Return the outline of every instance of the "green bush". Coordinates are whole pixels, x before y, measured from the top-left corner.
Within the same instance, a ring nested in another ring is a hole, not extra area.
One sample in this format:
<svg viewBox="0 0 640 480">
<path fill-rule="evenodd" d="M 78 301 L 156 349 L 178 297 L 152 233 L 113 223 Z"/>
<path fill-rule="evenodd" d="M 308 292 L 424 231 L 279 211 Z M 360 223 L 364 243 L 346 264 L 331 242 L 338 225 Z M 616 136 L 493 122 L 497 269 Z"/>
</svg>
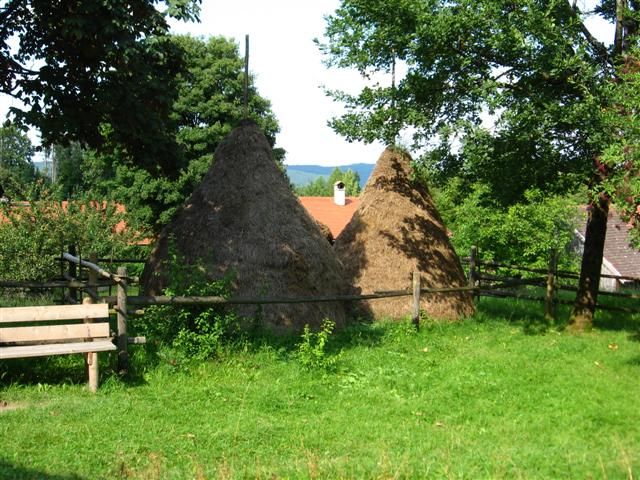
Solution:
<svg viewBox="0 0 640 480">
<path fill-rule="evenodd" d="M 524 200 L 506 207 L 500 207 L 491 201 L 485 185 L 475 185 L 473 191 L 462 194 L 456 191 L 458 185 L 453 180 L 443 189 L 437 192 L 437 203 L 446 225 L 452 233 L 452 244 L 460 256 L 467 256 L 472 245 L 478 246 L 483 261 L 494 261 L 533 268 L 545 269 L 548 265 L 551 251 L 559 253 L 559 268 L 564 269 L 575 269 L 577 265 L 577 256 L 571 248 L 575 229 L 582 219 L 575 198 L 543 194 L 540 190 L 532 189 L 525 192 Z"/>
<path fill-rule="evenodd" d="M 166 354 L 174 356 L 176 361 L 191 359 L 204 360 L 215 358 L 220 352 L 225 343 L 234 338 L 239 331 L 237 314 L 224 305 L 202 306 L 163 305 L 146 308 L 143 317 L 136 322 L 136 331 L 149 339 L 150 343 Z M 231 292 L 232 279 L 231 275 L 221 280 L 209 280 L 201 263 L 189 264 L 177 253 L 174 244 L 170 241 L 169 257 L 166 263 L 166 269 L 169 285 L 162 291 L 165 296 L 213 296 L 228 297 Z"/>
<path fill-rule="evenodd" d="M 127 219 L 126 214 L 118 209 L 114 203 L 102 203 L 86 200 L 80 200 L 64 204 L 50 199 L 46 199 L 28 203 L 16 204 L 0 204 L 0 280 L 25 280 L 44 281 L 60 274 L 59 265 L 56 260 L 71 245 L 75 245 L 78 252 L 88 256 L 91 251 L 101 256 L 115 256 L 124 255 L 132 246 L 134 228 L 122 228 Z"/>
<path fill-rule="evenodd" d="M 311 370 L 322 370 L 326 372 L 335 370 L 340 354 L 331 354 L 327 349 L 329 341 L 335 327 L 335 322 L 329 319 L 324 319 L 319 332 L 312 332 L 308 324 L 304 328 L 300 343 L 297 346 L 297 357 L 304 368 Z"/>
</svg>

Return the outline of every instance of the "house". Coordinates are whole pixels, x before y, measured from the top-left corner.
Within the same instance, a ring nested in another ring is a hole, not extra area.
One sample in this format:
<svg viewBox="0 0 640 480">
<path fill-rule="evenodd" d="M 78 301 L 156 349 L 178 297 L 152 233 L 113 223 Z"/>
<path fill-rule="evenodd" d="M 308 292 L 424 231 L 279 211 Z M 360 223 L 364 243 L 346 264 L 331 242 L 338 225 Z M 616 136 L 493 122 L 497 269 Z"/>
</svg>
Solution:
<svg viewBox="0 0 640 480">
<path fill-rule="evenodd" d="M 601 277 L 600 288 L 606 291 L 614 291 L 624 286 L 629 286 L 640 281 L 640 251 L 630 246 L 629 232 L 632 226 L 622 220 L 616 211 L 612 208 L 609 213 L 601 274 L 626 277 L 622 279 Z M 582 253 L 584 246 L 586 223 L 575 231 L 578 243 L 578 251 Z"/>
<path fill-rule="evenodd" d="M 312 218 L 328 227 L 334 239 L 338 236 L 350 221 L 359 204 L 358 197 L 346 197 L 343 182 L 337 182 L 334 186 L 334 197 L 299 197 L 300 201 Z"/>
</svg>

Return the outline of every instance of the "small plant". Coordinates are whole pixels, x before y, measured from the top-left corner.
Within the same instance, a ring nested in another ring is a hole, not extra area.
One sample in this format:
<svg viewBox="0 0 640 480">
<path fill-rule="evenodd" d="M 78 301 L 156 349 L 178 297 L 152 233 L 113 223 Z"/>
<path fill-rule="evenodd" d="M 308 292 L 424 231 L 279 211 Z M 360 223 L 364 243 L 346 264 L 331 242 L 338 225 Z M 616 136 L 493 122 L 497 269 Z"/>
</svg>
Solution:
<svg viewBox="0 0 640 480">
<path fill-rule="evenodd" d="M 304 368 L 311 370 L 315 370 L 334 371 L 341 354 L 332 354 L 328 352 L 327 345 L 335 327 L 335 322 L 329 319 L 324 319 L 318 332 L 312 332 L 308 324 L 304 328 L 300 343 L 297 346 L 297 357 Z"/>
<path fill-rule="evenodd" d="M 153 306 L 147 309 L 144 316 L 138 324 L 145 335 L 159 344 L 173 349 L 172 356 L 177 360 L 184 360 L 188 359 L 203 360 L 214 358 L 218 355 L 224 343 L 232 337 L 235 332 L 237 324 L 237 315 L 223 305 L 184 307 L 186 306 L 165 305 L 167 306 Z M 168 296 L 215 296 L 228 297 L 231 292 L 231 278 L 227 277 L 220 280 L 209 279 L 201 262 L 189 265 L 177 252 L 174 241 L 169 241 L 169 258 L 167 262 L 169 284 L 162 293 Z"/>
</svg>

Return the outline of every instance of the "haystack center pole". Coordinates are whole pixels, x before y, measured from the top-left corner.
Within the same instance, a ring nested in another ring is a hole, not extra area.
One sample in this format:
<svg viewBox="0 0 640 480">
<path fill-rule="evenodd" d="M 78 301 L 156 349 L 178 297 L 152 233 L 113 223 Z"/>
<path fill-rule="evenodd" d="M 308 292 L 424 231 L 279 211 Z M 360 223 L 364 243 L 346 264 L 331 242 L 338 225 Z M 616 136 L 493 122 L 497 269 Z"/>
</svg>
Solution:
<svg viewBox="0 0 640 480">
<path fill-rule="evenodd" d="M 249 114 L 248 107 L 248 99 L 249 93 L 248 95 L 249 85 L 249 35 L 245 35 L 245 63 L 244 68 L 245 66 L 244 77 L 244 117 L 248 118 Z"/>
</svg>

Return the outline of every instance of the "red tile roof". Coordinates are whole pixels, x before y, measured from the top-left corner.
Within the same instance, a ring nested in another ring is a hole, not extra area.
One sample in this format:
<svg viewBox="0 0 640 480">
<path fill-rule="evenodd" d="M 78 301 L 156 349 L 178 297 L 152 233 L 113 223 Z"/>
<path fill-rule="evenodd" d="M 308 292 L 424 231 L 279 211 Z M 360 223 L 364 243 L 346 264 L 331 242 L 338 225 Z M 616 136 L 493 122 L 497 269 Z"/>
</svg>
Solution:
<svg viewBox="0 0 640 480">
<path fill-rule="evenodd" d="M 333 197 L 299 197 L 300 202 L 314 219 L 328 226 L 334 238 L 336 238 L 349 222 L 358 206 L 359 201 L 357 197 L 346 197 L 346 205 L 342 206 L 336 205 Z"/>
</svg>

